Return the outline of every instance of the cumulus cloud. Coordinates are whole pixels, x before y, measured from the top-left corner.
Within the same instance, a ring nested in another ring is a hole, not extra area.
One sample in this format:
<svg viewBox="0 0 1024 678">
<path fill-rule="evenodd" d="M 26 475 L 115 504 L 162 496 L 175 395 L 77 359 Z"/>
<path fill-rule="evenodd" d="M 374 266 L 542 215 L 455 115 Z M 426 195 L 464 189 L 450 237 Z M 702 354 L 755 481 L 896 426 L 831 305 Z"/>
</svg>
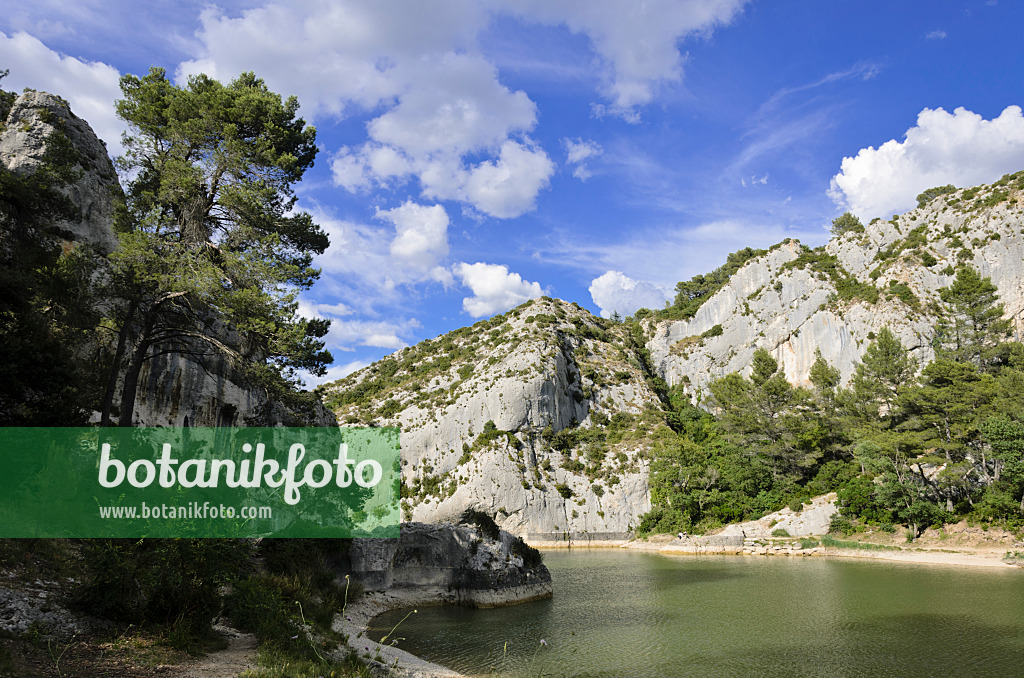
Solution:
<svg viewBox="0 0 1024 678">
<path fill-rule="evenodd" d="M 926 34 L 926 39 L 933 40 L 941 40 L 946 38 L 947 34 L 944 30 L 936 29 Z"/>
<path fill-rule="evenodd" d="M 449 251 L 447 233 L 449 219 L 442 205 L 425 206 L 408 201 L 399 207 L 388 210 L 378 211 L 377 216 L 392 223 L 396 230 L 396 235 L 390 244 L 389 250 L 394 263 L 412 278 L 425 276 L 447 283 L 451 283 L 451 273 L 439 265 L 447 258 Z"/>
<path fill-rule="evenodd" d="M 463 262 L 454 267 L 455 274 L 465 286 L 469 287 L 474 296 L 463 298 L 463 309 L 473 317 L 482 317 L 505 311 L 528 300 L 542 296 L 544 292 L 539 283 L 525 281 L 518 273 L 510 272 L 505 265 L 478 263 L 470 264 Z"/>
<path fill-rule="evenodd" d="M 342 365 L 333 365 L 327 369 L 326 373 L 322 376 L 315 376 L 307 372 L 299 373 L 306 389 L 312 389 L 319 385 L 335 381 L 343 378 L 354 372 L 371 364 L 370 362 L 361 360 L 355 360 Z"/>
<path fill-rule="evenodd" d="M 562 143 L 566 153 L 566 163 L 573 166 L 573 176 L 585 181 L 592 176 L 586 163 L 588 159 L 599 156 L 603 153 L 603 148 L 596 142 L 589 140 L 563 138 Z"/>
<path fill-rule="evenodd" d="M 554 165 L 543 151 L 514 141 L 507 141 L 502 144 L 497 161 L 485 161 L 468 170 L 463 186 L 453 195 L 462 195 L 471 203 L 486 214 L 501 218 L 511 218 L 532 210 L 540 190 L 547 186 L 554 171 Z M 438 197 L 445 197 L 444 193 L 438 193 Z"/>
<path fill-rule="evenodd" d="M 308 210 L 327 235 L 330 242 L 328 249 L 313 261 L 321 269 L 324 274 L 316 287 L 348 300 L 359 313 L 372 313 L 374 305 L 396 301 L 401 295 L 400 287 L 431 281 L 449 286 L 455 282 L 447 263 L 449 250 L 447 234 L 450 219 L 441 205 L 427 206 L 408 201 L 397 208 L 377 211 L 377 217 L 390 225 L 381 226 L 337 218 L 327 211 L 317 207 Z"/>
<path fill-rule="evenodd" d="M 746 0 L 651 1 L 639 5 L 611 0 L 506 0 L 494 4 L 477 0 L 439 0 L 435 2 L 394 4 L 367 0 L 271 2 L 233 15 L 212 7 L 202 13 L 196 38 L 200 54 L 177 69 L 179 78 L 202 71 L 225 81 L 245 70 L 255 70 L 277 91 L 297 94 L 308 114 L 341 116 L 356 112 L 373 112 L 366 143 L 339 151 L 331 163 L 335 184 L 354 192 L 415 177 L 425 197 L 462 201 L 477 211 L 499 218 L 513 218 L 533 208 L 539 192 L 545 189 L 555 167 L 544 151 L 524 137 L 536 126 L 536 106 L 523 91 L 512 91 L 501 83 L 497 69 L 479 53 L 478 38 L 499 16 L 512 14 L 525 21 L 564 26 L 587 36 L 603 64 L 607 112 L 635 121 L 638 107 L 652 100 L 660 84 L 681 79 L 683 60 L 677 42 L 731 20 Z M 573 171 L 581 180 L 590 174 L 581 163 Z"/>
<path fill-rule="evenodd" d="M 594 303 L 600 308 L 600 315 L 605 318 L 610 318 L 616 312 L 621 316 L 630 316 L 639 308 L 660 309 L 672 295 L 667 289 L 654 283 L 635 280 L 618 271 L 610 270 L 592 281 L 589 290 Z"/>
<path fill-rule="evenodd" d="M 1024 119 L 1020 106 L 1009 106 L 996 118 L 989 120 L 960 106 L 951 114 L 942 109 L 925 109 L 919 114 L 916 125 L 908 130 L 903 141 L 890 140 L 880 146 L 862 149 L 856 156 L 843 158 L 840 172 L 832 178 L 829 194 L 838 205 L 849 209 L 862 218 L 885 216 L 914 207 L 916 195 L 928 188 L 948 184 L 964 187 L 993 181 L 1005 173 L 1014 172 L 1024 166 Z"/>
<path fill-rule="evenodd" d="M 87 121 L 96 133 L 106 144 L 111 155 L 118 155 L 122 152 L 120 137 L 125 125 L 114 114 L 114 101 L 120 97 L 119 72 L 111 66 L 103 63 L 84 61 L 53 51 L 36 38 L 21 31 L 9 36 L 0 31 L 0 63 L 11 72 L 3 84 L 8 90 L 19 91 L 26 87 L 57 94 L 68 101 L 74 113 Z"/>
<path fill-rule="evenodd" d="M 402 62 L 429 54 L 450 51 L 471 46 L 477 32 L 486 25 L 487 15 L 475 0 L 441 0 L 429 3 L 403 3 L 399 9 L 391 3 L 362 0 L 339 2 L 331 0 L 291 0 L 287 2 L 273 2 L 230 16 L 212 5 L 201 13 L 198 36 L 200 56 L 178 66 L 179 78 L 202 72 L 225 81 L 251 69 L 265 78 L 273 90 L 297 95 L 305 108 L 313 114 L 326 113 L 341 115 L 353 108 L 368 110 L 401 94 L 410 85 L 398 71 Z"/>
<path fill-rule="evenodd" d="M 637 107 L 650 103 L 662 84 L 678 81 L 682 78 L 684 59 L 678 48 L 679 42 L 689 36 L 707 34 L 715 27 L 730 22 L 743 6 L 746 0 L 699 0 L 684 3 L 677 0 L 651 0 L 641 3 L 630 3 L 619 0 L 511 0 L 505 4 L 512 11 L 526 18 L 554 25 L 565 24 L 572 32 L 585 34 L 590 38 L 593 48 L 605 63 L 603 94 L 612 102 L 609 107 L 598 107 L 598 111 L 618 115 L 629 121 L 638 121 Z"/>
</svg>

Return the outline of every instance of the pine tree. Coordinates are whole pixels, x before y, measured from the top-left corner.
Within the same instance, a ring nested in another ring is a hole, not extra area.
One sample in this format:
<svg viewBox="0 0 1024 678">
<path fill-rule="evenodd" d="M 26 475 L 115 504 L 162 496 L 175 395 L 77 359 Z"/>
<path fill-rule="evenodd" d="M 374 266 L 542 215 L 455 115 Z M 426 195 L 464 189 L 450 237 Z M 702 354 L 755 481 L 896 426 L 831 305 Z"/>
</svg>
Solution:
<svg viewBox="0 0 1024 678">
<path fill-rule="evenodd" d="M 820 458 L 821 450 L 816 444 L 818 436 L 806 434 L 818 425 L 808 417 L 810 395 L 805 389 L 792 387 L 779 369 L 778 363 L 767 350 L 760 348 L 753 355 L 751 377 L 747 380 L 735 372 L 709 384 L 714 404 L 720 407 L 721 424 L 733 442 L 769 460 L 777 476 L 797 477 Z"/>
<path fill-rule="evenodd" d="M 959 362 L 968 362 L 985 371 L 992 371 L 998 346 L 1011 334 L 1011 322 L 1003 318 L 1004 310 L 997 293 L 997 288 L 988 277 L 982 278 L 974 268 L 965 265 L 960 268 L 952 285 L 939 290 L 940 297 L 946 306 L 945 314 L 937 326 L 936 341 L 936 353 L 939 357 Z"/>
<path fill-rule="evenodd" d="M 284 100 L 249 72 L 225 86 L 204 75 L 192 77 L 184 88 L 171 83 L 162 69 L 153 68 L 146 77 L 124 76 L 120 82 L 124 98 L 116 103 L 117 114 L 131 126 L 124 138 L 126 152 L 118 164 L 133 177 L 127 188 L 119 248 L 111 257 L 113 285 L 124 302 L 111 317 L 120 334 L 103 408 L 103 421 L 109 421 L 117 370 L 124 370 L 119 424 L 131 426 L 139 375 L 144 362 L 161 353 L 225 354 L 250 367 L 248 375 L 268 389 L 283 390 L 282 384 L 293 384 L 296 368 L 321 375 L 331 358 L 320 338 L 327 333 L 327 321 L 301 319 L 297 314 L 297 292 L 310 287 L 320 274 L 311 266 L 313 254 L 325 251 L 328 239 L 307 213 L 295 213 L 292 187 L 312 164 L 316 153 L 315 130 L 297 116 L 298 102 L 294 97 Z M 242 341 L 229 342 L 223 337 L 238 332 Z"/>
<path fill-rule="evenodd" d="M 904 389 L 913 382 L 916 365 L 900 341 L 887 327 L 883 327 L 876 338 L 868 347 L 861 361 L 855 369 L 852 385 L 853 396 L 859 407 L 866 407 L 879 418 L 891 419 L 895 414 L 897 399 Z"/>
</svg>

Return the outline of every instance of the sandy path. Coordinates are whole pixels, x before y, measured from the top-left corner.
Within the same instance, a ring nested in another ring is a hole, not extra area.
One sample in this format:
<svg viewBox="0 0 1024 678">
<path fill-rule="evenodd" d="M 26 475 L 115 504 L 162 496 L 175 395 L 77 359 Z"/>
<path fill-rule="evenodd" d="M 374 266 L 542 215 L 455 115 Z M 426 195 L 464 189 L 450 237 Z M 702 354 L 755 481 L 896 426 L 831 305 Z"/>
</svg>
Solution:
<svg viewBox="0 0 1024 678">
<path fill-rule="evenodd" d="M 177 678 L 234 678 L 243 671 L 256 668 L 256 652 L 257 642 L 255 636 L 225 626 L 217 625 L 214 630 L 228 637 L 229 647 L 177 667 L 173 675 Z"/>
</svg>

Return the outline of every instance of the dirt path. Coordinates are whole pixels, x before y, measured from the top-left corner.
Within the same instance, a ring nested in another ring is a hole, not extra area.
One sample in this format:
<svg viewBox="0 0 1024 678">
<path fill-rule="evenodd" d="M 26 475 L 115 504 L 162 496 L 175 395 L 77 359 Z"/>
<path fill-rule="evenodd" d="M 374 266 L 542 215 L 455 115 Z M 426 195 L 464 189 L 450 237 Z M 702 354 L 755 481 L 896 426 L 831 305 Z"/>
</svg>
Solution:
<svg viewBox="0 0 1024 678">
<path fill-rule="evenodd" d="M 256 668 L 256 650 L 257 644 L 255 636 L 225 626 L 217 625 L 214 630 L 228 637 L 228 648 L 187 663 L 175 667 L 169 678 L 234 678 L 243 671 Z"/>
</svg>

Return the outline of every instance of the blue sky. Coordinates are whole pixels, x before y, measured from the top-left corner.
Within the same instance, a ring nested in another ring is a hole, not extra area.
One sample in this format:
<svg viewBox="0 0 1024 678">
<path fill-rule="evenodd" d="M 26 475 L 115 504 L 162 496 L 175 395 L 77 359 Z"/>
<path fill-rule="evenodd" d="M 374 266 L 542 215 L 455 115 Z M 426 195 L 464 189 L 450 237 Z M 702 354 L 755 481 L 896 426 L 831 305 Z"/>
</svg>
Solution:
<svg viewBox="0 0 1024 678">
<path fill-rule="evenodd" d="M 60 94 L 93 126 L 116 155 L 121 126 L 112 113 L 119 75 L 161 66 L 181 81 L 200 71 L 226 81 L 249 69 L 281 93 L 298 95 L 305 118 L 317 126 L 321 152 L 298 190 L 299 202 L 331 234 L 332 247 L 319 261 L 323 278 L 303 299 L 302 312 L 334 319 L 328 343 L 336 359 L 328 378 L 337 378 L 398 348 L 496 314 L 542 293 L 560 297 L 604 315 L 663 305 L 677 282 L 720 265 L 728 252 L 794 237 L 811 246 L 826 242 L 828 223 L 848 208 L 865 220 L 907 210 L 920 190 L 940 184 L 975 185 L 1024 168 L 1024 119 L 1019 108 L 1024 77 L 1024 3 L 1001 0 L 918 1 L 652 0 L 642 3 L 601 0 L 303 0 L 225 3 L 37 0 L 0 15 L 0 68 L 10 68 L 5 89 L 31 87 Z"/>
</svg>

